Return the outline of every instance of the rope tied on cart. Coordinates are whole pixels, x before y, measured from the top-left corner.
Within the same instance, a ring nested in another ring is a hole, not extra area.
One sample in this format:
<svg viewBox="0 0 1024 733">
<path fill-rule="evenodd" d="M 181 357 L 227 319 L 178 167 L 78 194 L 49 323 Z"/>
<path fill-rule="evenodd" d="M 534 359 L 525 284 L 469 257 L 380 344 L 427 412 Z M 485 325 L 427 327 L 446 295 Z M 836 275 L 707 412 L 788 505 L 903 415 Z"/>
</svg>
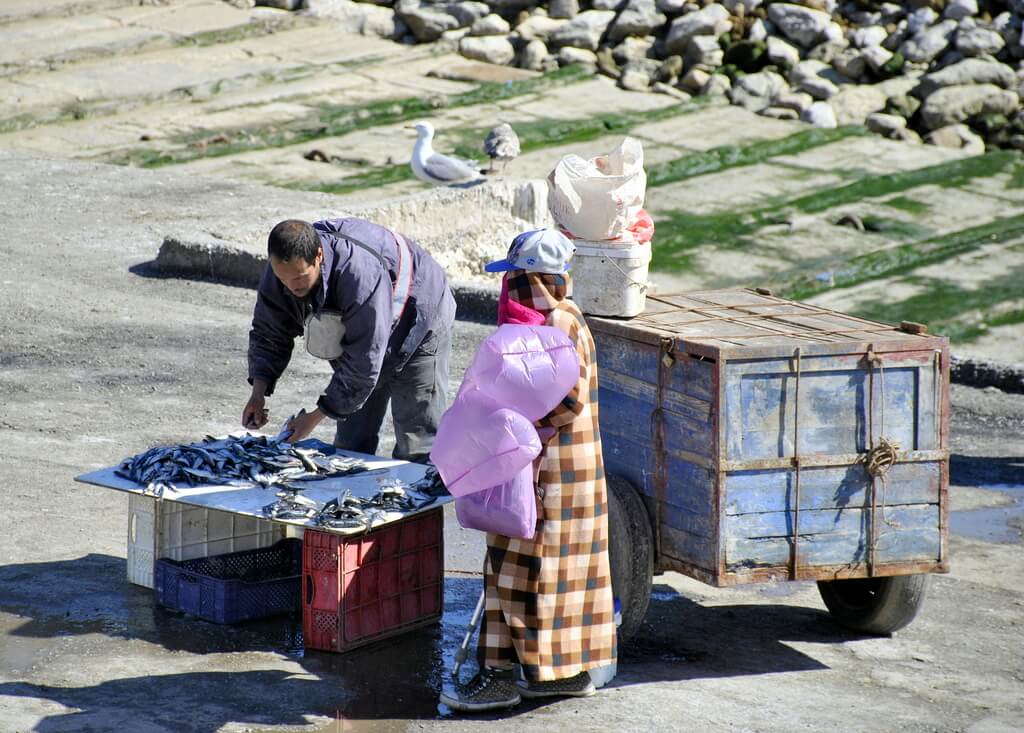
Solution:
<svg viewBox="0 0 1024 733">
<path fill-rule="evenodd" d="M 896 462 L 898 457 L 899 443 L 885 437 L 885 405 L 886 401 L 884 360 L 881 355 L 874 351 L 873 345 L 869 345 L 865 358 L 869 367 L 868 450 L 864 457 L 865 467 L 871 479 L 871 553 L 872 557 L 869 567 L 873 567 L 873 557 L 877 540 L 876 511 L 877 483 L 881 482 L 880 510 L 883 522 L 890 527 L 901 527 L 898 522 L 889 518 L 886 513 L 887 473 Z M 876 441 L 874 426 L 875 402 L 874 378 L 876 367 L 878 371 L 880 388 L 880 415 L 878 436 Z"/>
</svg>

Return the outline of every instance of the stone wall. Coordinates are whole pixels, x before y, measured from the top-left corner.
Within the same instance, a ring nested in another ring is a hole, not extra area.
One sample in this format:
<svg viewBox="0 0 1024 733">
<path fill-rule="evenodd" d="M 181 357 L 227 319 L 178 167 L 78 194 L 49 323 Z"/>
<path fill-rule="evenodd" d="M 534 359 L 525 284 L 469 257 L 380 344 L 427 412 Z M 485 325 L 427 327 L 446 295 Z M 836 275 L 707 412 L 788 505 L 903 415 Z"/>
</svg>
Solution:
<svg viewBox="0 0 1024 733">
<path fill-rule="evenodd" d="M 375 0 L 370 4 L 339 0 L 295 0 L 305 14 L 337 18 L 348 29 L 411 43 L 449 42 L 468 58 L 540 71 L 580 62 L 616 79 L 623 88 L 672 94 L 725 96 L 732 103 L 770 117 L 801 120 L 822 127 L 859 123 L 886 137 L 981 151 L 986 145 L 1024 149 L 1024 116 L 1021 112 L 1023 0 L 920 0 L 903 4 L 860 0 L 839 4 L 835 0 L 690 2 L 679 0 L 501 0 L 454 2 L 446 0 Z"/>
</svg>

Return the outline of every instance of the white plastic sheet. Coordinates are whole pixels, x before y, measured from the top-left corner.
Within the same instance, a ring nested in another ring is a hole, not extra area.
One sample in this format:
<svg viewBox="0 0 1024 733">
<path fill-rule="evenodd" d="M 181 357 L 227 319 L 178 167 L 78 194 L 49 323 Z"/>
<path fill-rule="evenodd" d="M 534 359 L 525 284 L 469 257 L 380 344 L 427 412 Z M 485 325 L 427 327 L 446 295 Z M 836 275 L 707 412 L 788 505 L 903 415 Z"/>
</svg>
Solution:
<svg viewBox="0 0 1024 733">
<path fill-rule="evenodd" d="M 643 165 L 643 151 L 641 142 L 627 136 L 618 147 L 606 154 L 587 160 L 575 154 L 564 156 L 557 164 L 549 176 L 548 207 L 555 221 L 574 238 L 588 240 L 632 240 L 633 236 L 629 228 L 638 217 L 644 202 L 646 187 L 646 175 Z"/>
</svg>

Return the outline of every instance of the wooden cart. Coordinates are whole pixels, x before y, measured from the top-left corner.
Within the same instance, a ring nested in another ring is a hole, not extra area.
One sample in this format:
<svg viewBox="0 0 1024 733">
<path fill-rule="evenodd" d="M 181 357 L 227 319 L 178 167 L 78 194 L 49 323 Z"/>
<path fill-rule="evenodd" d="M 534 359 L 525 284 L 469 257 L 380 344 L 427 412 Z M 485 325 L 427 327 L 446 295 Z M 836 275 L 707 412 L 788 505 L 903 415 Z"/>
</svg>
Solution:
<svg viewBox="0 0 1024 733">
<path fill-rule="evenodd" d="M 815 580 L 828 610 L 842 625 L 872 633 L 889 633 L 912 621 L 924 598 L 929 572 L 948 572 L 948 341 L 910 322 L 895 327 L 772 296 L 767 290 L 718 290 L 648 298 L 645 312 L 630 320 L 588 317 L 598 350 L 601 431 L 610 498 L 613 583 L 623 609 L 623 634 L 627 639 L 638 627 L 648 606 L 652 573 L 673 570 L 715 586 L 785 580 Z"/>
</svg>

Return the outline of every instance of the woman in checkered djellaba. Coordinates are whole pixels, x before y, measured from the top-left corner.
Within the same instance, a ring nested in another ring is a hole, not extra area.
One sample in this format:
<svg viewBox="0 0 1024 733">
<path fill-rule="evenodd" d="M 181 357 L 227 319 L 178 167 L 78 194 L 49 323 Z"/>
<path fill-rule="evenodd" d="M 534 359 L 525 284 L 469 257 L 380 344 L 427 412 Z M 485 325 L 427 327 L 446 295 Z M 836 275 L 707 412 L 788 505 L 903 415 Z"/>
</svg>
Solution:
<svg viewBox="0 0 1024 733">
<path fill-rule="evenodd" d="M 596 691 L 587 671 L 609 665 L 616 660 L 616 632 L 608 551 L 608 510 L 598 419 L 598 378 L 594 340 L 579 308 L 567 298 L 572 281 L 565 269 L 574 249 L 568 239 L 552 229 L 526 233 L 540 239 L 539 245 L 567 251 L 560 267 L 551 267 L 543 253 L 538 264 L 553 273 L 506 267 L 499 323 L 515 321 L 523 306 L 543 316 L 545 324 L 565 332 L 576 346 L 580 364 L 579 381 L 555 409 L 535 424 L 544 446 L 535 464 L 540 505 L 538 531 L 532 540 L 488 534 L 485 564 L 485 614 L 478 647 L 481 673 L 453 695 L 441 699 L 456 710 L 470 711 L 512 707 L 523 697 L 586 696 Z M 525 681 L 514 682 L 511 671 L 516 663 L 521 665 Z M 509 252 L 510 264 L 525 264 L 526 256 L 512 257 L 520 235 Z"/>
</svg>

